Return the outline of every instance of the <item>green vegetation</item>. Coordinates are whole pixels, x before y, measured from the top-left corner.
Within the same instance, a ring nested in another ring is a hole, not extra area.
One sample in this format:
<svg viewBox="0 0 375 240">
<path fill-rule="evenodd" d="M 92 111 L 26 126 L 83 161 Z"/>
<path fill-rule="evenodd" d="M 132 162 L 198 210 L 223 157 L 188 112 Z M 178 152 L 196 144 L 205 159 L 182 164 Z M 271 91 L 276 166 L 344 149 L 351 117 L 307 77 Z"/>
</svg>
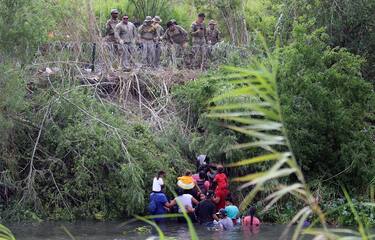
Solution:
<svg viewBox="0 0 375 240">
<path fill-rule="evenodd" d="M 0 239 L 3 240 L 15 240 L 15 238 L 9 229 L 4 226 L 0 224 Z"/>
<path fill-rule="evenodd" d="M 128 217 L 135 214 L 144 214 L 152 177 L 160 169 L 166 170 L 169 184 L 173 185 L 177 176 L 187 168 L 191 168 L 196 154 L 207 153 L 213 161 L 231 166 L 229 173 L 233 180 L 232 188 L 244 210 L 251 203 L 269 211 L 261 212 L 263 220 L 287 223 L 299 212 L 299 220 L 309 219 L 316 220 L 325 228 L 330 224 L 360 225 L 359 233 L 364 237 L 367 227 L 375 225 L 373 205 L 364 203 L 374 200 L 375 147 L 374 143 L 375 123 L 374 66 L 375 33 L 374 20 L 375 5 L 373 1 L 277 0 L 221 1 L 210 5 L 205 1 L 169 1 L 142 1 L 146 4 L 153 2 L 154 7 L 137 5 L 134 1 L 91 1 L 82 1 L 79 8 L 68 0 L 56 2 L 49 0 L 16 1 L 0 0 L 0 163 L 0 221 L 79 219 L 95 219 L 102 220 Z M 204 10 L 209 17 L 217 19 L 227 41 L 212 53 L 216 60 L 208 72 L 203 73 L 196 79 L 188 82 L 178 81 L 186 73 L 173 73 L 167 83 L 165 73 L 161 77 L 147 73 L 138 73 L 136 80 L 120 82 L 115 96 L 103 96 L 104 90 L 83 80 L 81 69 L 87 65 L 90 52 L 83 48 L 77 53 L 75 48 L 58 51 L 54 47 L 41 54 L 37 47 L 50 46 L 58 40 L 62 42 L 86 43 L 98 37 L 110 10 L 116 7 L 138 20 L 157 11 L 164 21 L 173 17 L 187 29 L 193 20 L 191 15 Z M 46 77 L 42 75 L 46 68 L 58 66 L 60 73 Z M 321 234 L 318 230 L 311 228 L 304 233 Z M 258 31 L 262 33 L 264 41 L 255 37 Z M 124 92 L 128 83 L 130 89 L 123 100 Z M 340 186 L 344 186 L 350 192 L 345 195 Z M 237 67 L 217 67 L 218 63 Z M 255 184 L 255 189 L 246 188 Z"/>
</svg>

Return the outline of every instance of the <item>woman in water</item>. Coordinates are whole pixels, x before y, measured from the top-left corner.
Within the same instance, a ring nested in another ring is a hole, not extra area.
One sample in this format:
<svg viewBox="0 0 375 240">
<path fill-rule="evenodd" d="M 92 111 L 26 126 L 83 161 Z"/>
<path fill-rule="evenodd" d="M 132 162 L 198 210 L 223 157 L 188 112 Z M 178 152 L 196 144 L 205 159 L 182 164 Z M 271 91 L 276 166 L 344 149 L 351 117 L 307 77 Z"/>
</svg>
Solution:
<svg viewBox="0 0 375 240">
<path fill-rule="evenodd" d="M 259 219 L 256 216 L 255 218 L 256 209 L 255 207 L 251 207 L 249 211 L 249 215 L 244 217 L 242 221 L 243 226 L 246 227 L 259 227 L 261 223 Z"/>
</svg>

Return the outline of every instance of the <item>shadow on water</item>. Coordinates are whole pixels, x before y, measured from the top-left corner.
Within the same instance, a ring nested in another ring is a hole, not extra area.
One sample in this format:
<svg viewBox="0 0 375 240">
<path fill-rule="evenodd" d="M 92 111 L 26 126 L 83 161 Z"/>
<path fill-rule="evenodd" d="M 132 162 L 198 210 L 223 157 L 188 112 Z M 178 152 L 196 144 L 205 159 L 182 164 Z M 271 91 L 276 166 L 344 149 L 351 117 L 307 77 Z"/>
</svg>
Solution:
<svg viewBox="0 0 375 240">
<path fill-rule="evenodd" d="M 38 224 L 18 224 L 8 225 L 13 232 L 18 240 L 71 240 L 61 227 L 65 226 L 77 240 L 137 240 L 146 239 L 151 236 L 155 236 L 151 227 L 143 223 L 135 223 L 123 226 L 118 222 L 95 222 L 84 221 L 80 222 L 69 223 L 65 222 L 46 222 Z M 196 229 L 200 240 L 232 240 L 247 239 L 262 240 L 279 239 L 285 229 L 286 225 L 268 224 L 263 224 L 260 229 L 252 230 L 249 229 L 245 230 L 239 228 L 229 232 L 210 231 L 202 226 L 196 225 Z M 171 222 L 163 224 L 161 227 L 167 237 L 171 237 L 177 239 L 185 240 L 189 239 L 189 233 L 186 225 Z"/>
</svg>

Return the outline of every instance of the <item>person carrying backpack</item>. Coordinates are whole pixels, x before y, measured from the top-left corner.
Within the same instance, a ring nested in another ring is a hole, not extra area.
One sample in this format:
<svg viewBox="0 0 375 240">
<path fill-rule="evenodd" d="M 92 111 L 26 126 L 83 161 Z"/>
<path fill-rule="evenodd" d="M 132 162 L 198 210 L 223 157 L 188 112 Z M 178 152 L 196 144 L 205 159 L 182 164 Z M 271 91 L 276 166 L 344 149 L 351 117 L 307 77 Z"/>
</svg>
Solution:
<svg viewBox="0 0 375 240">
<path fill-rule="evenodd" d="M 169 210 L 170 207 L 172 207 L 167 198 L 167 197 L 163 191 L 159 191 L 161 192 L 152 192 L 150 195 L 150 201 L 148 209 L 150 215 L 161 215 L 166 214 Z M 164 218 L 155 218 L 154 221 L 156 222 L 160 222 L 164 220 Z M 164 186 L 163 184 L 161 187 L 161 190 L 163 190 Z"/>
</svg>

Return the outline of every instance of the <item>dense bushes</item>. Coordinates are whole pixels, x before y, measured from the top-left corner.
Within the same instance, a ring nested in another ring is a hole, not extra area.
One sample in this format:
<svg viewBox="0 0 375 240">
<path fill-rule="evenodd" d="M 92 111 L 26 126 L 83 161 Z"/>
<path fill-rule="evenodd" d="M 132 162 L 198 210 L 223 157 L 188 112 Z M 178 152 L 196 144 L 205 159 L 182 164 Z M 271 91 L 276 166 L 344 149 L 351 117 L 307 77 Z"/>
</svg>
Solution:
<svg viewBox="0 0 375 240">
<path fill-rule="evenodd" d="M 365 117 L 374 105 L 374 96 L 371 85 L 362 78 L 360 71 L 363 60 L 359 57 L 352 54 L 343 49 L 327 47 L 327 35 L 322 31 L 317 31 L 310 35 L 306 33 L 306 29 L 299 24 L 294 31 L 294 42 L 289 46 L 281 50 L 281 63 L 279 75 L 279 84 L 281 100 L 283 107 L 285 120 L 293 149 L 307 176 L 325 179 L 333 177 L 333 181 L 339 181 L 358 190 L 365 190 L 371 179 L 375 170 L 373 158 L 375 151 L 368 127 L 365 123 Z"/>
<path fill-rule="evenodd" d="M 56 6 L 51 0 L 21 0 L 17 1 L 9 0 L 0 0 L 0 52 L 8 54 L 13 57 L 16 55 L 19 59 L 30 59 L 34 54 L 37 47 L 47 39 L 49 30 L 56 24 L 57 16 L 53 15 L 58 12 Z"/>
<path fill-rule="evenodd" d="M 103 104 L 92 94 L 91 90 L 59 89 L 58 93 L 51 90 L 40 90 L 39 94 L 34 93 L 31 99 L 23 100 L 29 102 L 30 106 L 22 116 L 29 124 L 25 126 L 17 123 L 8 143 L 13 147 L 3 147 L 0 156 L 1 161 L 2 183 L 2 187 L 8 189 L 9 194 L 2 197 L 2 217 L 15 220 L 35 218 L 67 219 L 82 218 L 112 218 L 144 212 L 146 199 L 151 187 L 151 179 L 158 170 L 165 169 L 173 184 L 176 176 L 190 165 L 178 156 L 174 159 L 169 158 L 168 147 L 162 144 L 150 131 L 145 123 L 127 121 L 115 106 L 107 104 Z M 12 156 L 11 162 L 7 157 Z"/>
</svg>

